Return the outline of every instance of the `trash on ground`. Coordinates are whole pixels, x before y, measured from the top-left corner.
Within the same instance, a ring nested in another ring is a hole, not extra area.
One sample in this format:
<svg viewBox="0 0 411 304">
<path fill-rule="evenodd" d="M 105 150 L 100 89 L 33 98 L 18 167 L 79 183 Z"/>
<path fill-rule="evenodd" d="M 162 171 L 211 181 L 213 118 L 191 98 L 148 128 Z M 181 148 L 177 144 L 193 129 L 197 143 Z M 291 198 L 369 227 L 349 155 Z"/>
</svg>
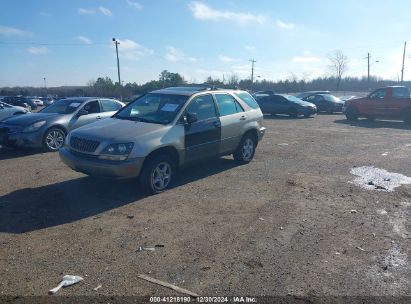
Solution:
<svg viewBox="0 0 411 304">
<path fill-rule="evenodd" d="M 403 184 L 411 184 L 411 178 L 401 174 L 397 173 L 392 173 L 385 170 L 373 167 L 364 166 L 362 167 L 357 167 L 350 170 L 351 174 L 358 176 L 351 183 L 355 184 L 365 189 L 370 190 L 375 190 L 391 192 L 397 187 L 401 186 Z"/>
<path fill-rule="evenodd" d="M 377 209 L 377 213 L 381 215 L 386 215 L 387 213 L 388 212 L 384 209 Z"/>
<path fill-rule="evenodd" d="M 390 152 L 385 152 L 380 155 L 384 156 L 387 156 L 389 153 Z"/>
<path fill-rule="evenodd" d="M 259 220 L 264 221 L 265 219 L 261 217 L 259 217 Z"/>
<path fill-rule="evenodd" d="M 83 280 L 83 278 L 79 276 L 70 275 L 66 275 L 64 276 L 63 276 L 62 280 L 57 287 L 54 288 L 49 290 L 49 294 L 55 294 L 60 288 L 70 286 L 79 282 Z"/>
<path fill-rule="evenodd" d="M 142 274 L 139 274 L 138 277 L 145 280 L 171 289 L 181 293 L 189 295 L 193 297 L 199 297 L 199 295 L 195 293 L 188 290 L 184 289 L 172 284 L 162 281 L 156 279 Z"/>
<path fill-rule="evenodd" d="M 153 247 L 160 248 L 162 248 L 166 246 L 162 244 L 157 244 Z"/>
<path fill-rule="evenodd" d="M 283 230 L 285 228 L 281 226 L 280 229 L 281 230 Z"/>
<path fill-rule="evenodd" d="M 349 211 L 351 212 L 349 213 L 357 213 L 357 210 L 353 209 Z"/>
<path fill-rule="evenodd" d="M 96 291 L 102 287 L 102 285 L 100 284 L 92 290 Z"/>
<path fill-rule="evenodd" d="M 287 146 L 290 144 L 286 143 L 281 143 L 276 145 L 280 146 Z"/>
<path fill-rule="evenodd" d="M 137 250 L 138 252 L 143 251 L 155 251 L 155 248 L 153 247 L 142 247 L 140 246 Z"/>
<path fill-rule="evenodd" d="M 128 215 L 127 218 L 129 219 L 133 219 L 134 217 L 134 215 Z"/>
<path fill-rule="evenodd" d="M 360 250 L 365 252 L 366 250 L 358 246 L 355 247 Z"/>
</svg>

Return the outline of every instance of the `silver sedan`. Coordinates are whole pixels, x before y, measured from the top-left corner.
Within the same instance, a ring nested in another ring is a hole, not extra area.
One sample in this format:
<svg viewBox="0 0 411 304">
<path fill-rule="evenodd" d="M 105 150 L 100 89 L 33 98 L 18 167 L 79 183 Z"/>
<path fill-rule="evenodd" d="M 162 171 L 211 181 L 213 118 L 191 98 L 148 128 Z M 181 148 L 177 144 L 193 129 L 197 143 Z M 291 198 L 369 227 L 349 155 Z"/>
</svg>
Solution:
<svg viewBox="0 0 411 304">
<path fill-rule="evenodd" d="M 5 119 L 0 124 L 0 144 L 11 146 L 40 148 L 41 147 L 48 151 L 57 151 L 63 146 L 65 138 L 68 132 L 78 127 L 110 117 L 125 105 L 117 100 L 92 97 L 79 97 L 77 98 L 67 98 L 59 100 L 37 113 L 30 113 Z"/>
</svg>

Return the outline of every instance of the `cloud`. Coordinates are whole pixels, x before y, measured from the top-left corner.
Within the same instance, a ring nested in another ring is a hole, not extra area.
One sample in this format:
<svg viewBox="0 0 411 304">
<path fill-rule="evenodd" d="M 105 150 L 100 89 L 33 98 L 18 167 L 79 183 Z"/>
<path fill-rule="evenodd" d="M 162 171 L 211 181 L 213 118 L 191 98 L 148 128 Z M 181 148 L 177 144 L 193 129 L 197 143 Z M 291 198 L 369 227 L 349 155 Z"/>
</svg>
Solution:
<svg viewBox="0 0 411 304">
<path fill-rule="evenodd" d="M 314 56 L 307 54 L 308 55 L 300 56 L 295 56 L 291 58 L 292 61 L 296 63 L 314 63 L 324 61 L 324 58 Z"/>
<path fill-rule="evenodd" d="M 180 61 L 185 61 L 196 62 L 197 60 L 197 58 L 188 56 L 186 56 L 184 52 L 172 46 L 167 46 L 167 52 L 165 56 L 165 58 L 166 60 L 175 62 Z"/>
<path fill-rule="evenodd" d="M 27 31 L 16 28 L 4 26 L 0 26 L 0 35 L 9 36 L 31 36 L 32 34 L 32 32 Z"/>
<path fill-rule="evenodd" d="M 276 23 L 277 26 L 283 29 L 289 30 L 293 30 L 295 27 L 296 26 L 292 23 L 287 23 L 280 20 L 277 20 Z"/>
<path fill-rule="evenodd" d="M 127 4 L 139 10 L 143 9 L 143 5 L 137 2 L 129 1 L 131 0 L 126 0 Z"/>
<path fill-rule="evenodd" d="M 30 47 L 26 50 L 30 53 L 35 55 L 39 55 L 48 53 L 48 49 L 45 47 Z"/>
<path fill-rule="evenodd" d="M 244 48 L 248 51 L 255 51 L 256 49 L 256 47 L 254 46 L 250 46 L 246 45 Z"/>
<path fill-rule="evenodd" d="M 100 12 L 106 16 L 110 16 L 108 17 L 112 16 L 112 12 L 108 9 L 102 6 L 101 5 L 98 9 Z"/>
<path fill-rule="evenodd" d="M 96 13 L 95 10 L 92 9 L 78 8 L 78 13 L 82 15 L 91 15 Z"/>
<path fill-rule="evenodd" d="M 235 59 L 224 55 L 219 55 L 218 57 L 219 61 L 226 62 L 230 62 L 235 61 Z"/>
<path fill-rule="evenodd" d="M 77 35 L 76 39 L 84 43 L 85 44 L 91 44 L 92 42 L 90 39 L 84 36 L 80 36 L 82 35 L 78 36 Z"/>
<path fill-rule="evenodd" d="M 189 3 L 189 8 L 193 14 L 194 18 L 201 20 L 214 20 L 212 21 L 225 20 L 234 21 L 241 24 L 245 24 L 255 22 L 259 24 L 263 24 L 266 20 L 266 17 L 263 15 L 256 15 L 249 13 L 242 13 L 227 11 L 223 11 L 214 9 L 210 7 L 203 3 L 195 1 Z"/>
<path fill-rule="evenodd" d="M 119 48 L 119 52 L 127 59 L 132 60 L 137 60 L 143 57 L 151 55 L 155 52 L 151 49 L 144 47 L 133 40 L 127 39 L 121 40 L 123 39 L 117 39 L 118 42 L 120 42 Z"/>
</svg>

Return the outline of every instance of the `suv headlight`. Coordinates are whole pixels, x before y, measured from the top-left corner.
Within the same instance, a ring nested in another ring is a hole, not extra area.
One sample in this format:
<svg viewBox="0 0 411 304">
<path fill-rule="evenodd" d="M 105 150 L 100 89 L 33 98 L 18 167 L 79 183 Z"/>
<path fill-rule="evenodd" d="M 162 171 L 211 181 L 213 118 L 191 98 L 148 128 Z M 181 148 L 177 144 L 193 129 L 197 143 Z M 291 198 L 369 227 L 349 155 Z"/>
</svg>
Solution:
<svg viewBox="0 0 411 304">
<path fill-rule="evenodd" d="M 129 155 L 133 149 L 134 143 L 119 143 L 115 144 L 111 144 L 106 147 L 99 156 L 99 159 L 114 160 L 126 160 Z"/>
<path fill-rule="evenodd" d="M 46 121 L 39 121 L 37 122 L 32 124 L 28 126 L 23 129 L 23 132 L 32 132 L 36 131 L 42 127 L 42 126 L 46 124 Z"/>
</svg>

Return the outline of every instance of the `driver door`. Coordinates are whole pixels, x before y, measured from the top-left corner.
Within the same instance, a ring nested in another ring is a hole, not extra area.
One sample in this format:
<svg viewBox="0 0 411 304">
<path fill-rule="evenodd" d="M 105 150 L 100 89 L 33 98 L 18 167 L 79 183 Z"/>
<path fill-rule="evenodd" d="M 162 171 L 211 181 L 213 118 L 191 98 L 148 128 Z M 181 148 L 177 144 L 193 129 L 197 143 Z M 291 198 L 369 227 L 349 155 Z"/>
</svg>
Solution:
<svg viewBox="0 0 411 304">
<path fill-rule="evenodd" d="M 102 116 L 99 101 L 97 100 L 92 100 L 90 101 L 89 101 L 75 113 L 68 127 L 69 131 L 90 123 L 97 121 L 102 118 Z M 84 115 L 80 115 L 82 111 L 83 110 L 85 110 Z"/>
<path fill-rule="evenodd" d="M 195 98 L 192 100 L 186 109 L 186 113 L 195 114 L 197 115 L 197 121 L 184 125 L 185 132 L 185 136 L 184 140 L 185 144 L 185 161 L 188 163 L 211 157 L 218 156 L 220 151 L 221 131 L 221 122 L 217 115 L 217 112 L 214 100 L 211 94 L 206 94 Z"/>
</svg>

